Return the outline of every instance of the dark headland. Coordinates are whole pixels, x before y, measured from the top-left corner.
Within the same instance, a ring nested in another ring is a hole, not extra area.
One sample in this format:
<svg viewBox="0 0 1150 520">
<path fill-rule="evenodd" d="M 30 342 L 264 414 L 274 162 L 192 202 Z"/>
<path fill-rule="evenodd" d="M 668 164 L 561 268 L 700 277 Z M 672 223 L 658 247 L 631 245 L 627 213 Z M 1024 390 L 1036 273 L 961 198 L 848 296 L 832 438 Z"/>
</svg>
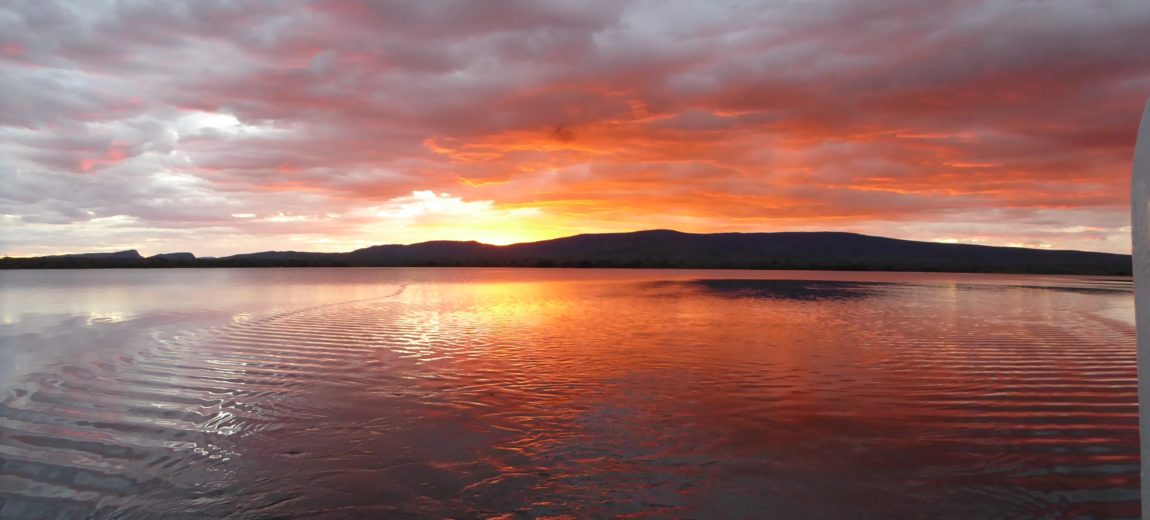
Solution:
<svg viewBox="0 0 1150 520">
<path fill-rule="evenodd" d="M 343 253 L 279 251 L 253 253 L 214 258 L 198 258 L 190 253 L 171 253 L 145 257 L 134 250 L 112 253 L 98 253 L 0 259 L 0 269 L 214 267 L 554 267 L 782 269 L 973 272 L 1108 275 L 1131 275 L 1131 255 L 910 241 L 842 232 L 726 233 L 695 234 L 666 230 L 652 230 L 627 233 L 586 234 L 544 241 L 498 246 L 471 241 L 434 241 L 408 245 L 379 245 Z"/>
</svg>

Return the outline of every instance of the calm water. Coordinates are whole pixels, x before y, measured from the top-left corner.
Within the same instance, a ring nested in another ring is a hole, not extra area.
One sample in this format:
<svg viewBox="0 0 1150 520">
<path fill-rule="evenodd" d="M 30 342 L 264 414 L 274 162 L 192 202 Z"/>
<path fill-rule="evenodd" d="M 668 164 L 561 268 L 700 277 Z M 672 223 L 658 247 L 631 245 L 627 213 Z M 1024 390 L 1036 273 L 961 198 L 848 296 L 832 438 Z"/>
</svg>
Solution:
<svg viewBox="0 0 1150 520">
<path fill-rule="evenodd" d="M 1136 518 L 1140 511 L 1133 301 L 1130 280 L 1066 277 L 798 272 L 446 269 L 0 271 L 0 518 L 248 518 L 636 516 L 714 518 Z"/>
</svg>

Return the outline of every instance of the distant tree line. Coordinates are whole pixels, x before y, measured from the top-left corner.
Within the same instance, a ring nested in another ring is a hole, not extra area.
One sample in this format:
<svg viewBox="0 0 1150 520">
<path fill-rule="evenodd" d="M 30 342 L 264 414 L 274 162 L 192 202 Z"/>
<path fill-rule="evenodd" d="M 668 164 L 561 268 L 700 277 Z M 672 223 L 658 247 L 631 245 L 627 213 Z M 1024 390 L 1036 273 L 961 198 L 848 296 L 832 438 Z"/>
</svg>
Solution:
<svg viewBox="0 0 1150 520">
<path fill-rule="evenodd" d="M 581 259 L 547 258 L 478 259 L 474 260 L 428 259 L 401 261 L 328 258 L 199 258 L 190 260 L 91 258 L 61 258 L 39 257 L 23 258 L 5 257 L 0 260 L 0 269 L 97 269 L 120 268 L 202 268 L 339 267 L 460 267 L 569 268 L 678 269 L 818 270 L 1001 273 L 1030 274 L 1072 274 L 1130 276 L 1132 271 L 1128 264 L 1085 264 L 1078 262 L 1029 264 L 1023 263 L 990 263 L 942 259 L 926 261 L 798 260 L 690 260 L 653 258 L 637 259 L 585 258 Z"/>
</svg>

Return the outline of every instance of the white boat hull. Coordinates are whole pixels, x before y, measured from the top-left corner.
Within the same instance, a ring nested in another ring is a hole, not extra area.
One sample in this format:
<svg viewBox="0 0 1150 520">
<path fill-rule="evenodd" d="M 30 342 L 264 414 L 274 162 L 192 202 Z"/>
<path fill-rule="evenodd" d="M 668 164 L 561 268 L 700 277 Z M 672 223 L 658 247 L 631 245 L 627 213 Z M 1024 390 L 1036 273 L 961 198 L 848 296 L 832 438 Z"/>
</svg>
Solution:
<svg viewBox="0 0 1150 520">
<path fill-rule="evenodd" d="M 1132 209 L 1132 241 L 1136 303 L 1138 376 L 1142 465 L 1141 494 L 1143 506 L 1142 518 L 1150 520 L 1150 481 L 1145 470 L 1150 459 L 1150 415 L 1144 407 L 1150 402 L 1150 103 L 1148 103 L 1140 125 L 1133 164 L 1131 201 Z"/>
</svg>

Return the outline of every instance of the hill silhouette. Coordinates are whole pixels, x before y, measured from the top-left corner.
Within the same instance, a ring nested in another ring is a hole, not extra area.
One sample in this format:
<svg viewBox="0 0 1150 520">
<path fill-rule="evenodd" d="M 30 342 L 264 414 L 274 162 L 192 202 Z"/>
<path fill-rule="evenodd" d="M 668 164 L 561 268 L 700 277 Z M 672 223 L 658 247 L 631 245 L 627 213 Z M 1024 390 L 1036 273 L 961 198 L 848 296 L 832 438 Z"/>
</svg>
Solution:
<svg viewBox="0 0 1150 520">
<path fill-rule="evenodd" d="M 163 254 L 145 258 L 135 251 L 111 253 L 0 259 L 0 268 L 169 267 L 310 267 L 373 266 L 550 267 L 687 268 L 872 270 L 1117 275 L 1131 274 L 1131 256 L 1118 254 L 922 242 L 837 232 L 728 233 L 696 234 L 665 230 L 652 230 L 627 233 L 585 234 L 543 241 L 497 246 L 471 241 L 433 241 L 407 245 L 378 245 L 343 253 L 276 251 L 242 254 L 217 258 L 196 258 L 189 253 Z"/>
</svg>

